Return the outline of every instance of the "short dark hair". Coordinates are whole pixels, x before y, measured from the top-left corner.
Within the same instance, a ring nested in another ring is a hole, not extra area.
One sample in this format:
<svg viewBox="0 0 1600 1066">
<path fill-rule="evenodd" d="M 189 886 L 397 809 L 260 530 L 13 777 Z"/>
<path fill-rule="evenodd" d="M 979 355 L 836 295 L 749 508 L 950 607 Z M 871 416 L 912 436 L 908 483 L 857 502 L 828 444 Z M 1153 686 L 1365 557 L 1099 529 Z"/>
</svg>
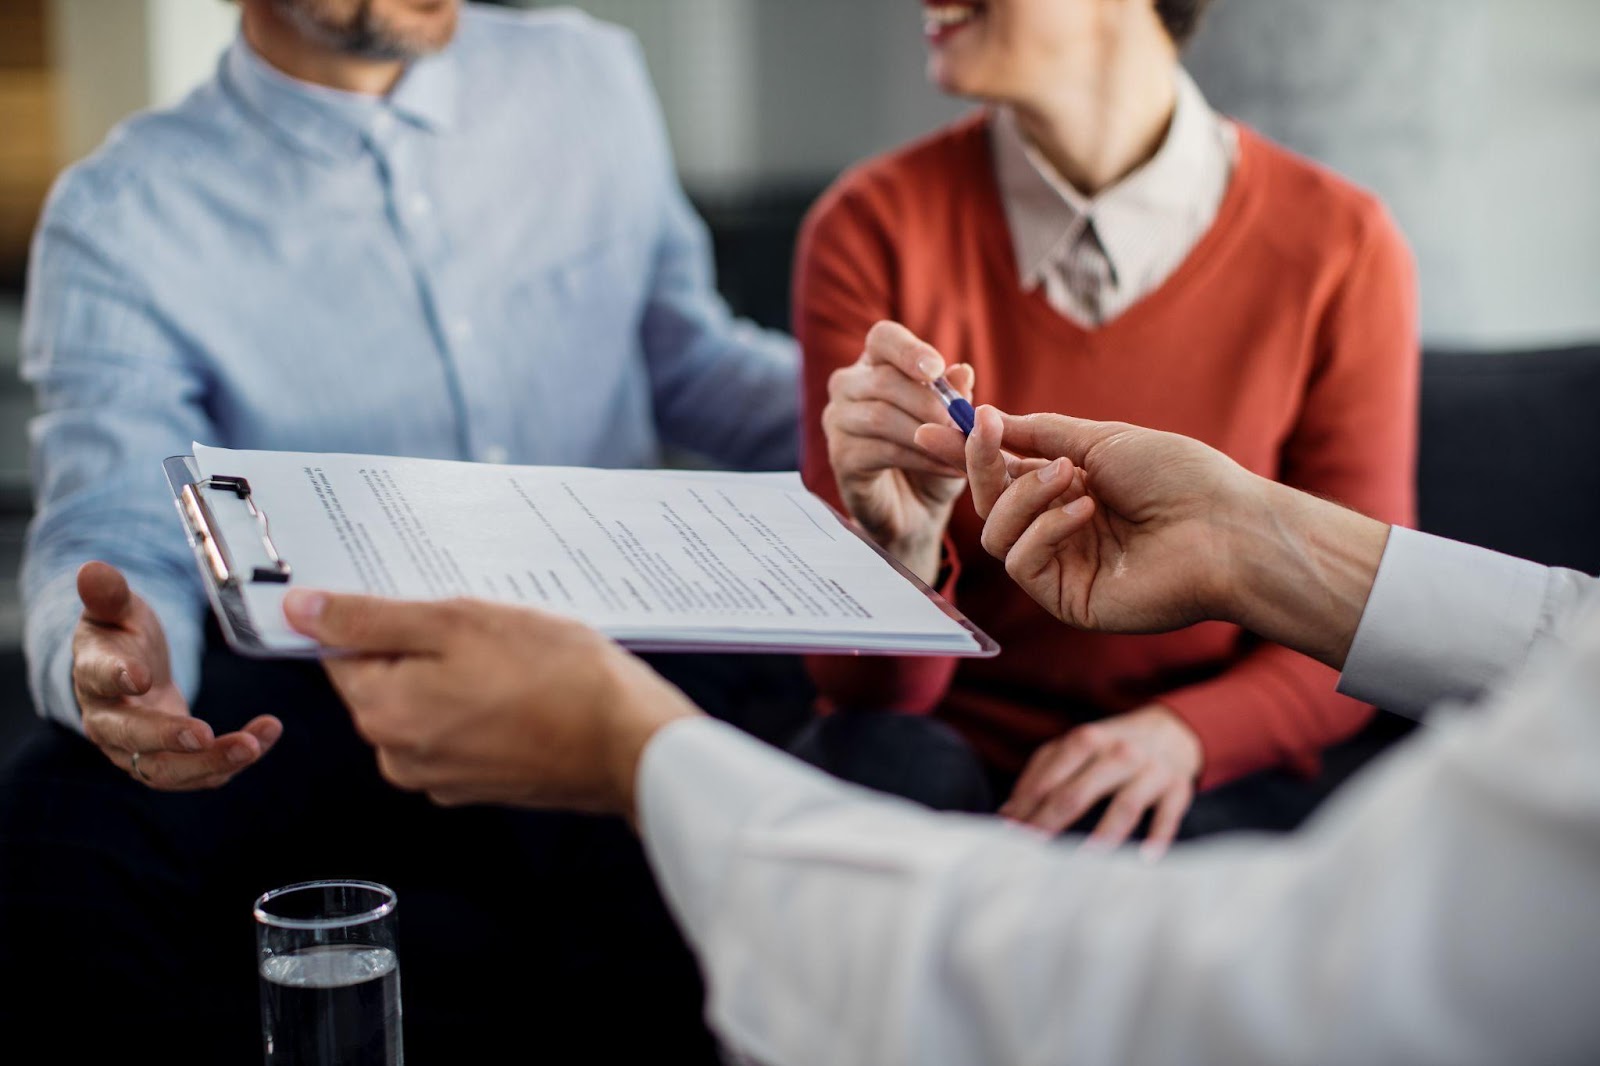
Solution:
<svg viewBox="0 0 1600 1066">
<path fill-rule="evenodd" d="M 1155 8 L 1169 35 L 1177 45 L 1182 46 L 1188 43 L 1197 29 L 1202 15 L 1212 0 L 1156 0 Z"/>
</svg>

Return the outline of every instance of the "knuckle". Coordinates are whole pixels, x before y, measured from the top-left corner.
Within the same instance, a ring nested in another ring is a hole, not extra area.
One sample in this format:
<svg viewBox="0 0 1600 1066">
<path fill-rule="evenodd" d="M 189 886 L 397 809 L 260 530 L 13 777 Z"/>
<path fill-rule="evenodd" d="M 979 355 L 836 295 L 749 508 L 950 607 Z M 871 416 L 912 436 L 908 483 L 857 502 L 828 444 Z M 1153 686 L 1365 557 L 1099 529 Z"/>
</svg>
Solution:
<svg viewBox="0 0 1600 1066">
<path fill-rule="evenodd" d="M 1147 804 L 1140 799 L 1124 792 L 1118 795 L 1108 807 L 1108 813 L 1115 816 L 1119 822 L 1131 822 L 1137 819 L 1147 808 Z"/>
<path fill-rule="evenodd" d="M 1081 786 L 1073 785 L 1062 788 L 1057 792 L 1051 805 L 1052 810 L 1064 818 L 1069 819 L 1076 817 L 1077 812 L 1087 808 L 1090 804 L 1090 799 Z"/>
<path fill-rule="evenodd" d="M 1067 743 L 1076 752 L 1085 754 L 1099 750 L 1104 746 L 1107 740 L 1104 728 L 1098 725 L 1090 724 L 1081 727 L 1068 736 Z"/>
<path fill-rule="evenodd" d="M 103 748 L 108 746 L 108 738 L 102 722 L 102 716 L 95 711 L 92 706 L 83 708 L 82 721 L 86 738 L 92 743 Z"/>
<path fill-rule="evenodd" d="M 837 399 L 848 389 L 850 383 L 856 372 L 855 367 L 847 367 L 836 370 L 830 374 L 828 381 L 828 391 L 830 398 Z"/>
</svg>

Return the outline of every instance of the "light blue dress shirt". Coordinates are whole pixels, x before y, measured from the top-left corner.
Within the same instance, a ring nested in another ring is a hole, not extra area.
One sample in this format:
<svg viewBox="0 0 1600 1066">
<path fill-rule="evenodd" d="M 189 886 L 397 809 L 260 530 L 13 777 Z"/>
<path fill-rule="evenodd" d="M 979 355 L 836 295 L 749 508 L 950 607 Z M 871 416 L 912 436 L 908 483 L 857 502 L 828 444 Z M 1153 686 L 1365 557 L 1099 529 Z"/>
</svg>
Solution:
<svg viewBox="0 0 1600 1066">
<path fill-rule="evenodd" d="M 390 454 L 499 462 L 637 467 L 657 464 L 664 444 L 737 469 L 793 468 L 796 460 L 797 359 L 791 341 L 733 321 L 714 291 L 707 236 L 678 186 L 661 118 L 638 47 L 627 33 L 572 12 L 512 13 L 468 6 L 449 49 L 413 64 L 386 100 L 306 86 L 275 71 L 238 40 L 212 79 L 172 110 L 134 117 L 56 183 L 35 241 L 26 309 L 23 376 L 36 386 L 42 413 L 31 428 L 38 508 L 22 567 L 30 680 L 41 712 L 77 727 L 80 719 L 70 684 L 70 638 L 80 612 L 74 572 L 90 558 L 117 564 L 164 621 L 178 684 L 192 700 L 198 681 L 205 603 L 159 464 L 197 441 L 230 447 Z"/>
</svg>

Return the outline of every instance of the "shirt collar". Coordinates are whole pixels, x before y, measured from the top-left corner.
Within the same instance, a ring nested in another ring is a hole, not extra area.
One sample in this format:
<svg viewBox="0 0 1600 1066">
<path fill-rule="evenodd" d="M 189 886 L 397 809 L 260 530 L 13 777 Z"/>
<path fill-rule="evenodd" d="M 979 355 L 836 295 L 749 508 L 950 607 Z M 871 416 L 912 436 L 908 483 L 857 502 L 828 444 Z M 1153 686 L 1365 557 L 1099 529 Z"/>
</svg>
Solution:
<svg viewBox="0 0 1600 1066">
<path fill-rule="evenodd" d="M 240 35 L 233 43 L 223 61 L 225 77 L 247 105 L 300 149 L 315 157 L 334 161 L 348 159 L 360 153 L 376 130 L 398 118 L 423 129 L 439 133 L 452 127 L 456 116 L 458 71 L 454 45 L 410 64 L 392 91 L 385 98 L 343 91 L 294 79 L 273 67 L 259 56 Z"/>
<path fill-rule="evenodd" d="M 1117 277 L 1135 276 L 1141 269 L 1140 256 L 1153 247 L 1148 235 L 1153 225 L 1175 224 L 1204 211 L 1215 194 L 1214 174 L 1225 185 L 1233 164 L 1232 130 L 1210 107 L 1188 73 L 1177 68 L 1175 110 L 1164 141 L 1150 161 L 1093 199 L 1079 192 L 1026 140 L 1010 108 L 997 109 L 991 120 L 996 171 L 1012 237 L 1018 271 L 1026 289 L 1041 284 L 1046 271 L 1068 251 L 1090 219 Z"/>
</svg>

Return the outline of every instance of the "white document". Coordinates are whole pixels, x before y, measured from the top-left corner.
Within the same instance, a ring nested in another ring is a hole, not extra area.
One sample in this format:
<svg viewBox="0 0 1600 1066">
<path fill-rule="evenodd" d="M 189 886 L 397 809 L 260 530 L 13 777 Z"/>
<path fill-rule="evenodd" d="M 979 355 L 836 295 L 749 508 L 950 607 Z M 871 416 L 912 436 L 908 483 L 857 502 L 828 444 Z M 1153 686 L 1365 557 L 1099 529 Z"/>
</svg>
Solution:
<svg viewBox="0 0 1600 1066">
<path fill-rule="evenodd" d="M 525 606 L 577 618 L 624 643 L 646 647 L 751 647 L 963 655 L 993 654 L 949 608 L 903 575 L 840 522 L 826 505 L 804 489 L 797 474 L 743 474 L 504 466 L 389 457 L 224 450 L 195 444 L 194 458 L 203 476 L 245 477 L 297 587 L 425 600 L 467 596 Z M 311 643 L 288 628 L 281 613 L 283 585 L 247 583 L 242 592 L 263 647 L 290 654 L 308 651 Z M 261 541 L 243 506 L 232 508 L 211 495 L 218 530 L 237 557 Z"/>
</svg>

